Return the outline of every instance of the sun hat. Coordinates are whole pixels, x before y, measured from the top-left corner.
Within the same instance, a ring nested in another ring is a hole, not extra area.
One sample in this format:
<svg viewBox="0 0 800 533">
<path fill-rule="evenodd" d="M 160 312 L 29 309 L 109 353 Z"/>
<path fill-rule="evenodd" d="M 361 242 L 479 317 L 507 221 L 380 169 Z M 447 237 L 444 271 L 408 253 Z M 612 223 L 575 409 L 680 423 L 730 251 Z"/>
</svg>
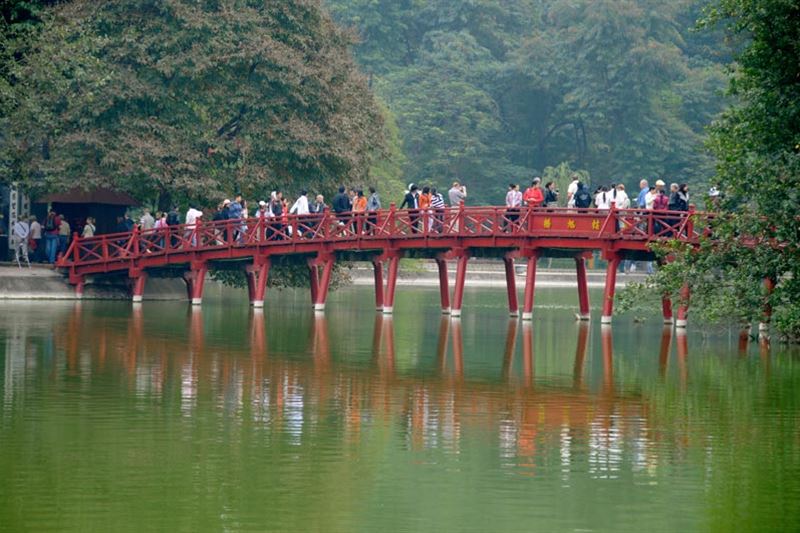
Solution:
<svg viewBox="0 0 800 533">
<path fill-rule="evenodd" d="M 665 186 L 665 182 L 664 181 L 659 179 L 659 180 L 656 181 L 655 185 L 658 186 L 664 187 Z"/>
</svg>

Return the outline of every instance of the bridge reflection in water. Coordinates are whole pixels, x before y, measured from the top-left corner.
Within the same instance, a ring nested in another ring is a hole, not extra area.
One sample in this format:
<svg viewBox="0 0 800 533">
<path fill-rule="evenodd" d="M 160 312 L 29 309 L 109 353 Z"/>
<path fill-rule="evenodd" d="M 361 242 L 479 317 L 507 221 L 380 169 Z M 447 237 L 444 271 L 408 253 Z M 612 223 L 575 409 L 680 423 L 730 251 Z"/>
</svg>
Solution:
<svg viewBox="0 0 800 533">
<path fill-rule="evenodd" d="M 162 403 L 191 418 L 199 409 L 216 411 L 230 421 L 290 435 L 298 444 L 315 438 L 321 418 L 338 419 L 345 443 L 355 439 L 365 426 L 389 423 L 402 425 L 410 450 L 436 449 L 458 453 L 464 432 L 474 428 L 497 435 L 500 459 L 531 470 L 540 448 L 556 448 L 566 468 L 573 459 L 570 449 L 579 446 L 589 449 L 594 475 L 605 476 L 618 467 L 620 445 L 648 449 L 657 436 L 649 431 L 648 403 L 639 395 L 616 386 L 612 329 L 577 322 L 571 378 L 554 386 L 552 376 L 536 376 L 533 324 L 508 320 L 499 379 L 474 378 L 466 362 L 461 322 L 444 317 L 439 321 L 434 358 L 431 373 L 421 376 L 406 368 L 399 369 L 393 317 L 375 315 L 370 346 L 371 358 L 363 365 L 354 367 L 331 346 L 327 317 L 315 313 L 309 330 L 298 329 L 298 339 L 307 339 L 307 357 L 288 356 L 270 347 L 267 323 L 261 311 L 252 309 L 245 339 L 234 348 L 206 333 L 203 311 L 197 307 L 186 310 L 185 331 L 165 335 L 153 334 L 141 307 L 134 307 L 123 323 L 94 315 L 91 322 L 84 320 L 78 303 L 62 326 L 54 328 L 54 353 L 64 353 L 65 376 L 86 380 L 113 375 L 138 401 Z M 677 372 L 682 390 L 688 381 L 687 337 L 667 326 L 662 331 L 658 357 L 658 374 L 666 378 L 673 343 L 677 353 Z M 602 379 L 587 384 L 587 365 L 592 358 L 591 339 L 599 330 Z M 650 467 L 656 459 L 645 452 L 636 456 L 641 468 Z"/>
</svg>

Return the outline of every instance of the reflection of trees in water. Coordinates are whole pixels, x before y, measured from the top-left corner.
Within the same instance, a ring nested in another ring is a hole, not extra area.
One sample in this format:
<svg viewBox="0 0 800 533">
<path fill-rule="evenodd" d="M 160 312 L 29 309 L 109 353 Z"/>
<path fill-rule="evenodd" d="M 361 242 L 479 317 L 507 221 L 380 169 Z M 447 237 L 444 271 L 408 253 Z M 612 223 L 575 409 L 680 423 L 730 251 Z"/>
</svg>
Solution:
<svg viewBox="0 0 800 533">
<path fill-rule="evenodd" d="M 245 342 L 233 348 L 206 334 L 203 311 L 194 307 L 182 317 L 183 331 L 173 330 L 169 335 L 153 334 L 142 307 L 135 307 L 123 322 L 117 317 L 92 316 L 84 319 L 78 307 L 54 333 L 56 348 L 66 353 L 66 374 L 80 374 L 84 380 L 110 376 L 139 403 L 167 410 L 176 409 L 186 417 L 218 415 L 233 423 L 252 425 L 292 445 L 315 439 L 323 426 L 336 426 L 351 443 L 373 427 L 400 424 L 411 450 L 437 449 L 457 453 L 467 432 L 497 433 L 501 457 L 517 466 L 530 467 L 552 450 L 566 465 L 578 449 L 603 469 L 608 469 L 618 447 L 641 438 L 639 425 L 628 421 L 645 415 L 641 403 L 636 399 L 614 393 L 611 334 L 602 336 L 604 384 L 598 394 L 588 391 L 584 381 L 590 326 L 578 325 L 572 385 L 566 387 L 536 386 L 534 378 L 534 326 L 509 320 L 502 354 L 501 381 L 493 382 L 471 381 L 465 361 L 462 322 L 444 317 L 439 324 L 434 374 L 423 379 L 396 371 L 395 325 L 391 317 L 376 315 L 371 340 L 372 359 L 366 366 L 348 367 L 335 361 L 325 315 L 316 315 L 306 332 L 308 358 L 270 355 L 267 321 L 262 313 L 252 310 Z M 81 352 L 89 363 L 80 366 Z"/>
</svg>

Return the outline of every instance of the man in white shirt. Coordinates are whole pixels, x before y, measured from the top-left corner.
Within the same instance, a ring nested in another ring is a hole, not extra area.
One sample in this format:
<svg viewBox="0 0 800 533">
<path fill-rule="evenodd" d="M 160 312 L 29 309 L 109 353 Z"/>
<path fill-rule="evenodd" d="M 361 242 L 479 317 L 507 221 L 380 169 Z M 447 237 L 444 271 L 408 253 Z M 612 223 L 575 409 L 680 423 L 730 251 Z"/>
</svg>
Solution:
<svg viewBox="0 0 800 533">
<path fill-rule="evenodd" d="M 301 190 L 300 195 L 290 209 L 290 214 L 305 215 L 309 214 L 309 205 L 306 190 Z"/>
<path fill-rule="evenodd" d="M 467 198 L 467 194 L 466 187 L 462 185 L 457 181 L 455 181 L 452 186 L 448 193 L 450 204 L 453 207 L 457 207 Z"/>
<path fill-rule="evenodd" d="M 288 212 L 291 214 L 295 214 L 299 216 L 307 215 L 310 213 L 309 204 L 307 196 L 307 192 L 305 189 L 300 191 L 300 195 Z M 298 232 L 301 237 L 308 228 L 300 219 L 298 222 Z"/>
<path fill-rule="evenodd" d="M 143 215 L 140 220 L 141 231 L 148 231 L 153 229 L 155 225 L 155 221 L 154 217 L 150 213 L 150 209 L 144 209 Z"/>
<path fill-rule="evenodd" d="M 15 260 L 21 269 L 20 254 L 23 258 L 30 269 L 30 263 L 28 255 L 28 239 L 30 235 L 30 228 L 28 222 L 24 220 L 18 220 L 13 227 L 13 242 L 15 254 Z"/>
<path fill-rule="evenodd" d="M 616 193 L 613 199 L 614 204 L 617 209 L 630 209 L 630 200 L 625 190 L 624 184 L 618 184 L 616 188 Z"/>
<path fill-rule="evenodd" d="M 30 216 L 30 239 L 33 240 L 34 246 L 33 260 L 36 262 L 40 261 L 43 252 L 42 237 L 42 226 L 37 220 L 36 216 Z"/>
<path fill-rule="evenodd" d="M 197 246 L 197 240 L 196 229 L 198 220 L 200 220 L 202 216 L 202 211 L 196 209 L 194 205 L 191 204 L 185 216 L 185 237 L 191 237 L 192 246 Z"/>
<path fill-rule="evenodd" d="M 580 176 L 576 174 L 572 175 L 572 180 L 567 189 L 567 207 L 575 207 L 574 196 L 578 189 L 578 185 L 580 181 Z"/>
</svg>

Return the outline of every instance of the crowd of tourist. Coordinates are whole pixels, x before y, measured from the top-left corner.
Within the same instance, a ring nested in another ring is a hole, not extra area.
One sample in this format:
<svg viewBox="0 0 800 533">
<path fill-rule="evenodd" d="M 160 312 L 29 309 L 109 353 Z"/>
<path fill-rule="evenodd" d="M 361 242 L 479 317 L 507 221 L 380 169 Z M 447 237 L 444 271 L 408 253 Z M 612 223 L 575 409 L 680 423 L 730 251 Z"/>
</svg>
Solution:
<svg viewBox="0 0 800 533">
<path fill-rule="evenodd" d="M 153 214 L 146 207 L 137 223 L 127 214 L 117 217 L 114 233 L 132 232 L 136 228 L 145 235 L 159 234 L 166 228 L 183 225 L 184 237 L 196 244 L 195 228 L 206 221 L 240 221 L 231 227 L 237 240 L 246 234 L 249 223 L 262 221 L 266 239 L 281 239 L 295 231 L 301 234 L 313 230 L 318 215 L 328 210 L 334 214 L 340 225 L 355 228 L 357 223 L 359 231 L 370 232 L 377 222 L 377 211 L 384 207 L 375 187 L 369 187 L 366 192 L 360 188 L 348 188 L 341 186 L 328 205 L 321 193 L 310 199 L 307 190 L 301 190 L 291 203 L 280 190 L 272 192 L 268 200 L 260 200 L 250 205 L 240 194 L 222 201 L 213 209 L 203 209 L 193 202 L 184 214 L 175 205 L 169 210 Z M 599 210 L 624 209 L 675 211 L 689 211 L 688 185 L 673 183 L 667 188 L 665 182 L 659 179 L 651 186 L 647 180 L 640 180 L 638 194 L 632 199 L 623 184 L 602 185 L 591 191 L 578 175 L 573 175 L 563 200 L 555 181 L 549 181 L 543 185 L 541 178 L 535 177 L 523 193 L 517 183 L 510 183 L 505 198 L 506 215 L 502 227 L 507 228 L 516 223 L 523 209 L 564 207 L 572 209 L 595 208 Z M 51 209 L 42 225 L 35 216 L 16 222 L 12 230 L 12 241 L 17 263 L 46 262 L 53 264 L 68 248 L 72 230 L 66 219 Z M 398 209 L 408 210 L 408 220 L 412 231 L 442 231 L 446 206 L 458 207 L 468 199 L 467 188 L 456 180 L 447 191 L 441 192 L 436 186 L 409 184 Z M 83 239 L 93 237 L 97 231 L 94 219 L 89 217 L 78 231 Z M 713 203 L 718 193 L 712 188 L 709 195 Z M 290 225 L 289 215 L 296 215 L 294 226 Z"/>
</svg>

